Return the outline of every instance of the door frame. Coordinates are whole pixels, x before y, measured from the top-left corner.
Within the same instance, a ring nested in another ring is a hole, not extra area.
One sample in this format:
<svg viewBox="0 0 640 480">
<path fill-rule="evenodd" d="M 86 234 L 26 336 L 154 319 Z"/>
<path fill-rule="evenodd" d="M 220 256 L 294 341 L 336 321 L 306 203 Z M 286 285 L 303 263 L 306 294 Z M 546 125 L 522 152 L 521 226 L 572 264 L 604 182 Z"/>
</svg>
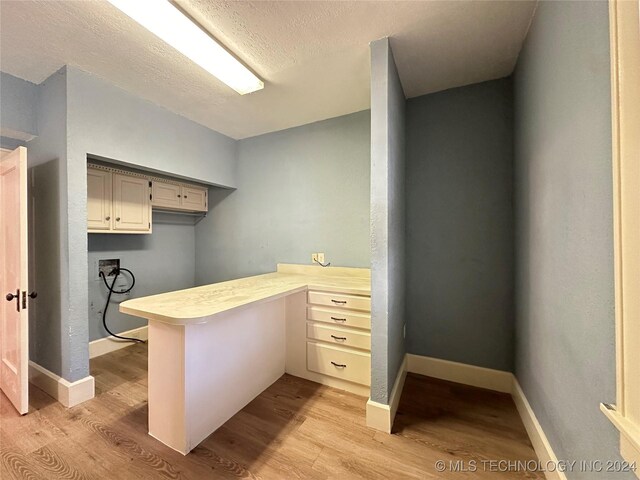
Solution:
<svg viewBox="0 0 640 480">
<path fill-rule="evenodd" d="M 610 0 L 609 5 L 611 64 L 612 134 L 614 230 L 616 353 L 616 405 L 601 404 L 601 409 L 620 432 L 620 451 L 623 458 L 640 466 L 640 294 L 640 200 L 640 95 L 640 0 Z M 640 469 L 635 474 L 640 477 Z"/>
</svg>

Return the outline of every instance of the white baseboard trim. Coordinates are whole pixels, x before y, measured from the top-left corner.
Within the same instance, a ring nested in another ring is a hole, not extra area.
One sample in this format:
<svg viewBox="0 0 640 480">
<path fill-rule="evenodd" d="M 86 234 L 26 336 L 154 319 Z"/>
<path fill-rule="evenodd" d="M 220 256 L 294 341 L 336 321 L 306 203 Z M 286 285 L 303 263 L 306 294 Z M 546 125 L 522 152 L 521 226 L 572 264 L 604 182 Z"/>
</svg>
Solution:
<svg viewBox="0 0 640 480">
<path fill-rule="evenodd" d="M 84 378 L 74 382 L 70 382 L 39 365 L 31 361 L 29 363 L 29 382 L 42 390 L 57 400 L 65 406 L 70 408 L 95 397 L 95 386 L 94 377 L 90 375 Z"/>
<path fill-rule="evenodd" d="M 478 387 L 505 393 L 512 393 L 513 374 L 509 372 L 497 370 L 450 361 L 429 357 L 411 354 L 407 354 L 407 368 L 408 372 L 472 386 Z"/>
<path fill-rule="evenodd" d="M 558 459 L 553 450 L 536 416 L 516 378 L 513 376 L 512 390 L 511 394 L 522 421 L 525 427 L 538 458 L 542 465 L 558 466 Z M 545 476 L 547 480 L 567 480 L 566 473 L 552 469 L 547 469 L 555 471 L 545 471 Z"/>
<path fill-rule="evenodd" d="M 372 401 L 370 397 L 366 406 L 366 420 L 367 426 L 387 433 L 391 433 L 395 417 L 402 393 L 407 373 L 407 357 L 406 355 L 399 369 L 389 400 L 389 405 Z"/>
<path fill-rule="evenodd" d="M 112 336 L 107 337 L 89 342 L 89 356 L 91 359 L 129 346 L 134 345 L 134 343 L 120 340 Z M 148 340 L 148 326 L 145 326 L 120 333 L 118 335 L 136 338 L 143 340 Z"/>
<path fill-rule="evenodd" d="M 551 466 L 545 474 L 547 480 L 567 480 L 566 473 L 554 469 L 558 464 L 558 459 L 551 446 L 517 380 L 512 373 L 423 356 L 407 354 L 407 372 L 419 374 L 462 384 L 511 394 L 519 414 L 541 465 L 547 465 Z"/>
</svg>

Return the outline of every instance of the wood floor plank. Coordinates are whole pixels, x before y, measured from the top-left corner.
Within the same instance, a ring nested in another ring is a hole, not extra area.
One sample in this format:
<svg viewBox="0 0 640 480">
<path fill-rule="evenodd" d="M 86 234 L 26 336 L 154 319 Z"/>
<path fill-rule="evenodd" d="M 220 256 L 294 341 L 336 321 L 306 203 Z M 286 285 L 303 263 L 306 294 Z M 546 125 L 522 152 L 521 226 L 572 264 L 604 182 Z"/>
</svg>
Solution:
<svg viewBox="0 0 640 480">
<path fill-rule="evenodd" d="M 130 480 L 165 479 L 307 479 L 311 480 L 342 479 L 496 479 L 545 478 L 540 472 L 436 472 L 435 461 L 536 460 L 535 454 L 510 396 L 411 374 L 407 377 L 392 436 L 367 428 L 365 416 L 366 398 L 288 375 L 283 376 L 186 456 L 172 450 L 148 435 L 147 374 L 147 345 L 136 345 L 90 360 L 96 383 L 96 398 L 68 410 L 35 387 L 31 386 L 30 413 L 24 417 L 19 416 L 4 396 L 0 393 L 0 479 L 107 479 Z"/>
<path fill-rule="evenodd" d="M 78 470 L 75 466 L 71 466 L 69 463 L 78 458 L 79 448 L 74 448 L 73 452 L 63 450 L 61 455 L 57 450 L 62 446 L 59 444 L 57 445 L 45 446 L 33 452 L 29 455 L 29 460 L 30 464 L 38 466 L 41 471 L 45 472 L 46 477 L 59 479 L 82 480 L 88 480 L 90 477 Z M 107 472 L 103 472 L 105 475 Z"/>
</svg>

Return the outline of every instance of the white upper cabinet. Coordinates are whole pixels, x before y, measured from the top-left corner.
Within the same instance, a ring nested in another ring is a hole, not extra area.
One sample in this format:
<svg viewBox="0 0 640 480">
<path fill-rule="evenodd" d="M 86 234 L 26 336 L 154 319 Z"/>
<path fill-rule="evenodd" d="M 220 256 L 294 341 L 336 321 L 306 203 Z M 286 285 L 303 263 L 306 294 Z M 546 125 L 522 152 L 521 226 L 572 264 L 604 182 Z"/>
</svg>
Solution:
<svg viewBox="0 0 640 480">
<path fill-rule="evenodd" d="M 181 184 L 169 181 L 153 179 L 152 182 L 153 186 L 152 205 L 154 207 L 165 209 L 198 212 L 207 212 L 207 188 L 195 185 Z"/>
<path fill-rule="evenodd" d="M 100 165 L 87 165 L 87 224 L 89 233 L 120 233 L 143 234 L 152 232 L 152 208 L 177 211 L 200 212 L 208 212 L 208 189 L 202 186 L 184 183 L 169 179 L 160 179 L 142 174 Z"/>
<path fill-rule="evenodd" d="M 181 204 L 184 209 L 188 210 L 206 212 L 208 207 L 207 204 L 207 189 L 203 187 L 188 185 L 183 185 L 181 189 Z"/>
<path fill-rule="evenodd" d="M 171 209 L 180 209 L 181 205 L 181 186 L 176 183 L 154 180 L 152 180 L 152 206 L 155 207 Z"/>
<path fill-rule="evenodd" d="M 88 168 L 87 173 L 87 214 L 88 212 L 87 222 L 89 231 L 107 231 L 111 229 L 112 205 L 112 176 L 111 172 L 92 168 Z"/>
<path fill-rule="evenodd" d="M 146 233 L 151 231 L 151 205 L 150 200 L 151 194 L 149 182 L 147 178 L 117 173 L 113 173 L 113 207 L 114 221 L 113 226 L 114 230 L 133 232 L 142 232 Z"/>
</svg>

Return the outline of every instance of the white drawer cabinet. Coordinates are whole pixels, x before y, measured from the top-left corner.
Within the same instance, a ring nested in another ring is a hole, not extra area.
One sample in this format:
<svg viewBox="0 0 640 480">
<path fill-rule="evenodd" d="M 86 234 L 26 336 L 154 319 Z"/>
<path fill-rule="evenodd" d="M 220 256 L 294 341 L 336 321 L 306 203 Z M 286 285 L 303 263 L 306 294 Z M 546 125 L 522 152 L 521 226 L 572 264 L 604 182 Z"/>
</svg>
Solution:
<svg viewBox="0 0 640 480">
<path fill-rule="evenodd" d="M 322 374 L 327 375 L 363 385 L 370 385 L 370 355 L 345 348 L 331 346 L 313 342 L 307 342 L 307 368 L 312 371 Z"/>
<path fill-rule="evenodd" d="M 319 322 L 323 322 L 338 326 L 349 327 L 370 330 L 371 326 L 371 318 L 369 313 L 361 312 L 355 312 L 337 309 L 314 306 L 307 306 L 307 319 Z"/>
<path fill-rule="evenodd" d="M 308 303 L 316 305 L 321 305 L 335 307 L 345 309 L 351 309 L 365 311 L 370 311 L 371 305 L 370 297 L 353 295 L 348 295 L 340 293 L 313 291 L 308 291 Z"/>
<path fill-rule="evenodd" d="M 354 295 L 338 292 L 308 290 L 307 295 L 306 352 L 307 370 L 314 373 L 323 383 L 334 384 L 321 379 L 333 378 L 339 380 L 344 388 L 360 393 L 361 389 L 370 385 L 370 359 L 371 337 L 370 296 Z"/>
<path fill-rule="evenodd" d="M 371 336 L 369 332 L 354 330 L 356 329 L 334 327 L 329 325 L 311 322 L 307 322 L 307 338 L 317 340 L 344 347 L 356 348 L 369 351 L 371 344 Z"/>
</svg>

